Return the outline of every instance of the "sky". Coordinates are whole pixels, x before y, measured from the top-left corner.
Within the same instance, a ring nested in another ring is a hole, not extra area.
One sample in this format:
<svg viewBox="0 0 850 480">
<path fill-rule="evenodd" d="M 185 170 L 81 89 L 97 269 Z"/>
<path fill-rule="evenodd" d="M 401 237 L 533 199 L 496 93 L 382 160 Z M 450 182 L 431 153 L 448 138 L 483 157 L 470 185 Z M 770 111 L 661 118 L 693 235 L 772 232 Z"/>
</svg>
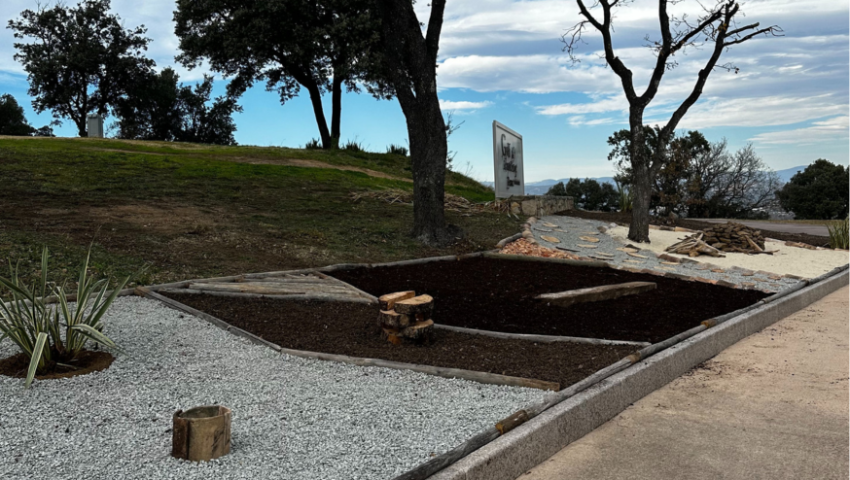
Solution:
<svg viewBox="0 0 850 480">
<path fill-rule="evenodd" d="M 628 106 L 617 76 L 604 64 L 599 36 L 590 30 L 578 50 L 575 64 L 562 49 L 561 36 L 581 19 L 574 0 L 447 0 L 441 39 L 437 84 L 442 110 L 453 114 L 455 124 L 464 122 L 449 140 L 449 149 L 456 152 L 453 168 L 485 182 L 493 178 L 492 121 L 497 120 L 523 135 L 525 182 L 572 177 L 600 177 L 614 174 L 606 141 L 613 132 L 628 127 Z M 725 138 L 733 151 L 752 143 L 767 165 L 776 170 L 805 165 L 821 157 L 846 166 L 850 157 L 849 112 L 850 4 L 845 0 L 754 0 L 742 2 L 740 24 L 779 25 L 784 31 L 784 37 L 760 37 L 729 48 L 719 61 L 739 66 L 738 74 L 717 69 L 711 73 L 701 97 L 679 124 L 680 131 L 698 129 L 710 142 Z M 235 114 L 237 142 L 247 145 L 299 147 L 319 136 L 307 94 L 280 105 L 277 95 L 257 85 L 239 100 L 245 111 Z M 384 151 L 389 144 L 407 145 L 406 122 L 397 101 L 376 100 L 367 94 L 348 93 L 343 97 L 342 139 L 357 142 L 371 151 Z M 113 0 L 112 7 L 128 29 L 144 23 L 152 40 L 147 53 L 160 68 L 172 66 L 186 83 L 198 81 L 207 72 L 203 67 L 189 71 L 174 62 L 179 43 L 173 32 L 174 0 Z M 638 93 L 644 92 L 655 60 L 645 38 L 658 39 L 657 0 L 637 0 L 616 11 L 613 41 L 616 54 L 633 72 Z M 695 48 L 675 57 L 678 65 L 664 75 L 658 94 L 644 114 L 646 124 L 665 124 L 672 112 L 689 93 L 710 52 L 708 48 Z M 26 74 L 15 60 L 12 31 L 0 28 L 0 93 L 11 93 L 25 109 L 30 123 L 39 128 L 52 120 L 49 111 L 38 115 L 31 108 Z M 3 23 L 36 6 L 36 0 L 2 0 L 0 14 Z M 697 0 L 686 0 L 671 7 L 672 14 L 693 19 L 701 13 Z M 77 132 L 69 120 L 54 131 L 61 136 L 74 136 Z M 416 2 L 420 21 L 428 21 L 428 2 Z M 217 77 L 215 92 L 223 94 L 227 79 Z M 330 99 L 326 98 L 326 113 L 329 119 Z"/>
</svg>

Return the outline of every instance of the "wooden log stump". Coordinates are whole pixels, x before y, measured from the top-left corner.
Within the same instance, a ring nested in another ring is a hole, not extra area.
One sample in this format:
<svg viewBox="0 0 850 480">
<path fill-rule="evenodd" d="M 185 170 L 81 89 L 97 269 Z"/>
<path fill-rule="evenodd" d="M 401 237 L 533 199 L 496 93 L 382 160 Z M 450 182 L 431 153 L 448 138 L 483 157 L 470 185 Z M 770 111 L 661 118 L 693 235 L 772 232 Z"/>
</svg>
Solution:
<svg viewBox="0 0 850 480">
<path fill-rule="evenodd" d="M 402 336 L 408 339 L 416 341 L 421 341 L 429 337 L 433 329 L 434 324 L 433 320 L 429 319 L 423 321 L 419 321 L 401 331 Z"/>
<path fill-rule="evenodd" d="M 379 326 L 388 328 L 401 329 L 408 327 L 412 323 L 410 316 L 401 314 L 391 310 L 381 310 L 378 317 L 378 322 Z"/>
<path fill-rule="evenodd" d="M 380 306 L 381 310 L 387 311 L 393 310 L 396 302 L 403 300 L 409 299 L 415 297 L 415 291 L 401 291 L 380 296 L 378 299 Z"/>
<path fill-rule="evenodd" d="M 231 409 L 216 405 L 195 407 L 185 411 L 179 410 L 173 415 L 172 457 L 195 461 L 208 461 L 223 456 L 230 452 L 231 438 Z"/>
<path fill-rule="evenodd" d="M 395 305 L 395 311 L 399 313 L 408 315 L 423 314 L 429 317 L 433 307 L 433 298 L 429 295 L 424 294 L 396 302 Z"/>
</svg>

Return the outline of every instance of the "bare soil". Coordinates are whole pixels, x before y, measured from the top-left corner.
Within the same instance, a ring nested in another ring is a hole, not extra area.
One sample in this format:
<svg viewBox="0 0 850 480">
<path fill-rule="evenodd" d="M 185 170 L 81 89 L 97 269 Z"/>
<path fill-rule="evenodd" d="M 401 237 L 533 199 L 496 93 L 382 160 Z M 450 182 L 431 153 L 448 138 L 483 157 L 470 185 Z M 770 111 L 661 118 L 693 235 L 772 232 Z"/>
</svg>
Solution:
<svg viewBox="0 0 850 480">
<path fill-rule="evenodd" d="M 376 322 L 379 310 L 376 306 L 354 303 L 285 301 L 260 298 L 219 297 L 194 294 L 168 294 L 167 296 L 239 327 L 285 348 L 380 359 L 409 363 L 470 370 L 555 382 L 564 388 L 617 361 L 635 351 L 633 346 L 614 346 L 573 343 L 544 344 L 520 340 L 511 340 L 439 330 L 435 330 L 429 342 L 418 344 L 409 343 L 394 345 L 382 339 Z"/>
<path fill-rule="evenodd" d="M 436 323 L 495 331 L 624 340 L 658 342 L 698 325 L 701 321 L 725 314 L 750 305 L 765 297 L 765 293 L 749 290 L 740 290 L 713 285 L 605 268 L 577 266 L 541 262 L 480 258 L 435 262 L 420 265 L 362 268 L 332 272 L 333 276 L 376 296 L 403 290 L 413 290 L 418 294 L 428 294 L 434 298 L 433 319 Z M 655 282 L 657 290 L 611 300 L 559 307 L 534 299 L 539 294 L 635 281 Z"/>
<path fill-rule="evenodd" d="M 559 215 L 617 223 L 626 226 L 630 226 L 632 213 L 586 211 L 580 210 L 569 210 L 571 211 L 560 212 Z M 829 237 L 798 233 L 791 233 L 760 229 L 764 237 L 787 241 L 798 242 L 816 246 L 829 247 Z M 683 218 L 671 219 L 667 217 L 650 217 L 650 223 L 656 225 L 677 226 L 697 230 L 703 230 L 717 226 L 718 224 L 697 219 Z"/>
</svg>

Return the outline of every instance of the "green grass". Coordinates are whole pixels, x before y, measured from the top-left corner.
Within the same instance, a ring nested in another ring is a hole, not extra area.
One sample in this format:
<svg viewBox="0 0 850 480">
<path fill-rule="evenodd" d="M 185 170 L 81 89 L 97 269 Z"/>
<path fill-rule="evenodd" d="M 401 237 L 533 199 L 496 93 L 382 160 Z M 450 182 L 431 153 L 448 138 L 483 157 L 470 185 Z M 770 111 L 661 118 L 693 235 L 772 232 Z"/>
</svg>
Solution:
<svg viewBox="0 0 850 480">
<path fill-rule="evenodd" d="M 355 203 L 350 199 L 353 192 L 389 189 L 412 190 L 408 157 L 379 153 L 250 147 L 233 147 L 91 139 L 16 139 L 0 137 L 0 259 L 22 260 L 22 269 L 34 274 L 42 244 L 51 247 L 51 274 L 76 269 L 90 241 L 94 241 L 92 270 L 119 278 L 147 267 L 134 281 L 143 284 L 186 278 L 322 265 L 339 262 L 372 262 L 485 249 L 518 230 L 518 221 L 491 212 L 464 218 L 447 213 L 449 220 L 467 232 L 465 238 L 452 246 L 437 250 L 418 245 L 408 234 L 412 225 L 412 208 L 368 199 Z M 493 200 L 493 192 L 459 173 L 448 172 L 447 191 L 476 202 Z M 381 178 L 358 171 L 266 164 L 258 162 L 301 159 L 380 172 L 394 178 Z"/>
</svg>

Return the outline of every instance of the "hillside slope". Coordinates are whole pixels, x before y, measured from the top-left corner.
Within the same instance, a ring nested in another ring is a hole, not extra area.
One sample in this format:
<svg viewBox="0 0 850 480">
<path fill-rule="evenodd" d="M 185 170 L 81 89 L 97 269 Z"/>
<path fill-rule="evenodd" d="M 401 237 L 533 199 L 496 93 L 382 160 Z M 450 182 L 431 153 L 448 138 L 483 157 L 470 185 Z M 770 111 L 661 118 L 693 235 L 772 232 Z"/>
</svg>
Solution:
<svg viewBox="0 0 850 480">
<path fill-rule="evenodd" d="M 31 274 L 36 271 L 41 245 L 49 245 L 52 255 L 51 276 L 75 267 L 90 242 L 95 244 L 94 269 L 120 275 L 137 272 L 144 264 L 148 267 L 136 280 L 143 284 L 187 278 L 322 265 L 340 262 L 374 262 L 428 255 L 467 252 L 491 247 L 496 241 L 519 230 L 518 221 L 496 213 L 483 213 L 468 217 L 447 213 L 450 222 L 459 225 L 467 234 L 454 245 L 438 251 L 420 246 L 407 235 L 412 225 L 412 208 L 367 198 L 352 202 L 352 194 L 373 190 L 413 190 L 408 157 L 358 152 L 249 147 L 233 147 L 95 139 L 49 139 L 0 137 L 0 258 L 22 262 L 22 273 Z M 493 199 L 493 192 L 463 175 L 449 172 L 446 191 L 479 202 Z"/>
</svg>

